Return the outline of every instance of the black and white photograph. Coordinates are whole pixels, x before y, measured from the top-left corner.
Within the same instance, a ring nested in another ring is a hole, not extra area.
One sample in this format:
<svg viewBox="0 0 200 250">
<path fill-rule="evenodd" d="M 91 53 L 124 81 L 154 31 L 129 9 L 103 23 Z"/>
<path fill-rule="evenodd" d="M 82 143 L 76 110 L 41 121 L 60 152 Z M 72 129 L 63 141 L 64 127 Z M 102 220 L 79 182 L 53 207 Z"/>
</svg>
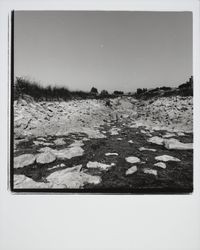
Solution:
<svg viewBox="0 0 200 250">
<path fill-rule="evenodd" d="M 18 192 L 108 193 L 141 194 L 187 194 L 193 192 L 193 81 L 193 16 L 191 11 L 91 11 L 81 10 L 49 11 L 41 10 L 23 11 L 17 10 L 12 12 L 11 33 L 11 120 L 10 185 L 11 191 Z"/>
</svg>

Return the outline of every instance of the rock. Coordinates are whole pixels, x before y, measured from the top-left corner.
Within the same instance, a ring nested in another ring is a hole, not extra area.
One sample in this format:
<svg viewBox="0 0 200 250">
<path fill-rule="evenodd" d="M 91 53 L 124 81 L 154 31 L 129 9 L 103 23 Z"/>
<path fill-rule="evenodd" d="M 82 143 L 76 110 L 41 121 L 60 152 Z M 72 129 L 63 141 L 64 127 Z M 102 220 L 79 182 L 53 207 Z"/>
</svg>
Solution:
<svg viewBox="0 0 200 250">
<path fill-rule="evenodd" d="M 49 147 L 43 147 L 45 148 L 41 148 L 37 151 L 42 152 L 49 152 L 53 151 L 53 149 Z"/>
<path fill-rule="evenodd" d="M 63 162 L 62 164 L 61 162 L 60 167 L 65 167 L 66 166 Z"/>
<path fill-rule="evenodd" d="M 182 132 L 178 132 L 177 135 L 180 136 L 184 136 L 186 135 Z"/>
<path fill-rule="evenodd" d="M 143 171 L 145 174 L 151 174 L 157 176 L 157 170 L 146 168 L 144 168 Z"/>
<path fill-rule="evenodd" d="M 127 141 L 131 144 L 134 142 L 131 140 Z"/>
<path fill-rule="evenodd" d="M 34 155 L 30 154 L 25 154 L 15 157 L 14 158 L 14 168 L 22 168 L 26 166 L 30 165 L 34 163 L 36 158 Z"/>
<path fill-rule="evenodd" d="M 69 169 L 68 168 L 63 170 L 57 171 L 51 174 L 47 177 L 47 181 L 51 183 L 52 184 L 52 188 L 71 188 L 76 189 L 81 188 L 86 184 L 88 183 L 93 184 L 98 184 L 101 182 L 101 178 L 98 176 L 94 176 L 81 172 L 80 171 L 80 170 L 82 166 L 80 165 L 79 165 Z"/>
<path fill-rule="evenodd" d="M 118 156 L 118 153 L 105 153 L 106 156 Z"/>
<path fill-rule="evenodd" d="M 54 144 L 52 143 L 51 143 L 40 141 L 33 141 L 33 142 L 36 146 L 39 145 L 50 146 Z"/>
<path fill-rule="evenodd" d="M 118 141 L 124 140 L 121 138 L 117 138 Z"/>
<path fill-rule="evenodd" d="M 139 151 L 150 151 L 155 152 L 156 150 L 157 149 L 153 149 L 142 147 L 141 148 L 140 146 Z"/>
<path fill-rule="evenodd" d="M 193 148 L 193 143 L 182 143 L 176 139 L 172 139 L 174 138 L 170 139 L 167 139 L 169 140 L 165 139 L 164 142 L 165 149 L 166 148 L 170 150 L 192 150 Z"/>
<path fill-rule="evenodd" d="M 44 189 L 46 188 L 50 188 L 53 186 L 49 183 L 40 182 L 36 182 L 30 178 L 23 175 L 14 175 L 14 188 L 17 189 L 23 189 L 21 188 L 26 189 L 36 189 L 40 188 Z"/>
<path fill-rule="evenodd" d="M 161 137 L 155 136 L 150 138 L 147 140 L 147 141 L 151 143 L 159 145 L 163 145 L 163 143 L 164 139 Z"/>
<path fill-rule="evenodd" d="M 45 164 L 53 162 L 56 160 L 56 156 L 51 152 L 43 152 L 45 153 L 38 154 L 36 157 L 36 162 L 40 164 Z"/>
<path fill-rule="evenodd" d="M 180 162 L 180 159 L 176 158 L 172 156 L 167 155 L 163 155 L 161 156 L 157 156 L 154 158 L 158 161 L 162 161 L 166 162 L 169 161 L 173 161 Z"/>
<path fill-rule="evenodd" d="M 97 161 L 93 162 L 89 161 L 87 164 L 87 168 L 95 168 L 107 171 L 108 170 L 114 165 L 103 164 L 105 163 L 95 162 Z"/>
<path fill-rule="evenodd" d="M 71 144 L 70 143 L 69 147 L 79 147 L 84 146 L 84 144 L 81 140 L 79 141 L 80 140 L 76 140 Z"/>
<path fill-rule="evenodd" d="M 176 134 L 172 133 L 168 133 L 164 135 L 163 134 L 163 138 L 168 138 L 176 136 Z"/>
<path fill-rule="evenodd" d="M 137 166 L 133 166 L 127 170 L 125 174 L 128 175 L 130 175 L 136 172 L 137 170 Z"/>
<path fill-rule="evenodd" d="M 164 169 L 166 168 L 166 164 L 163 162 L 159 162 L 157 163 L 156 163 L 153 165 Z"/>
<path fill-rule="evenodd" d="M 140 159 L 138 157 L 130 156 L 131 157 L 126 157 L 125 160 L 130 163 L 136 163 L 140 162 Z"/>
<path fill-rule="evenodd" d="M 55 140 L 54 139 L 54 144 L 58 145 L 62 145 L 66 144 L 63 138 L 59 138 Z"/>
<path fill-rule="evenodd" d="M 53 152 L 57 157 L 59 159 L 70 159 L 74 157 L 81 156 L 82 156 L 84 151 L 81 147 L 77 146 L 74 147 L 66 148 L 65 149 L 53 151 Z"/>
</svg>

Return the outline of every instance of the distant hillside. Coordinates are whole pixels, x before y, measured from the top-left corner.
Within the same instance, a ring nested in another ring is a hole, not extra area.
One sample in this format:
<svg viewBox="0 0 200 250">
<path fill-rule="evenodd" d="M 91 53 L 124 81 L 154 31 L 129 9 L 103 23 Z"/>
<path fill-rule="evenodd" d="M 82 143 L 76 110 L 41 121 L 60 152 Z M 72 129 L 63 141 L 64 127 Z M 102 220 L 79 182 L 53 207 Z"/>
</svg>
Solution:
<svg viewBox="0 0 200 250">
<path fill-rule="evenodd" d="M 177 96 L 177 95 L 184 96 L 193 96 L 193 76 L 191 76 L 189 80 L 187 82 L 180 85 L 176 88 L 165 87 L 158 87 L 153 89 L 149 89 L 149 90 L 145 88 L 141 89 L 137 89 L 137 92 L 133 95 L 138 99 L 149 99 L 153 97 L 160 97 Z"/>
</svg>

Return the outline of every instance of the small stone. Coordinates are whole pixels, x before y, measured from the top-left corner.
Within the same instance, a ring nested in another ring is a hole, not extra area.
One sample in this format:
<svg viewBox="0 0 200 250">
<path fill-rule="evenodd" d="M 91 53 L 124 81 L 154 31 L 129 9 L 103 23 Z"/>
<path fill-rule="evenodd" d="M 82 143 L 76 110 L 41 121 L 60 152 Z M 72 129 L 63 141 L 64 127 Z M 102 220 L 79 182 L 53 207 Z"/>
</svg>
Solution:
<svg viewBox="0 0 200 250">
<path fill-rule="evenodd" d="M 140 162 L 140 159 L 138 157 L 130 156 L 131 157 L 126 157 L 125 160 L 130 163 L 136 163 Z"/>
<path fill-rule="evenodd" d="M 143 171 L 145 174 L 151 174 L 157 176 L 157 170 L 146 168 L 144 168 Z"/>
<path fill-rule="evenodd" d="M 118 153 L 105 153 L 106 156 L 118 156 Z"/>
<path fill-rule="evenodd" d="M 157 149 L 153 149 L 142 147 L 141 148 L 140 146 L 139 151 L 150 151 L 155 152 L 156 150 Z"/>
<path fill-rule="evenodd" d="M 159 162 L 157 163 L 156 163 L 153 165 L 164 169 L 166 168 L 166 164 L 163 162 Z"/>
<path fill-rule="evenodd" d="M 25 154 L 18 156 L 14 158 L 14 168 L 24 168 L 22 167 L 26 166 L 30 165 L 34 163 L 36 158 L 34 155 L 30 154 Z"/>
<path fill-rule="evenodd" d="M 130 175 L 136 172 L 137 170 L 137 166 L 133 166 L 127 170 L 125 174 L 128 175 Z"/>
<path fill-rule="evenodd" d="M 87 168 L 96 168 L 107 171 L 108 170 L 113 166 L 106 164 L 98 162 L 93 162 L 89 161 L 87 164 Z"/>
<path fill-rule="evenodd" d="M 60 167 L 65 167 L 66 166 L 63 162 L 62 164 L 61 162 Z"/>
<path fill-rule="evenodd" d="M 127 141 L 132 144 L 134 142 L 131 140 Z"/>
<path fill-rule="evenodd" d="M 180 162 L 180 159 L 167 155 L 161 155 L 163 156 L 159 156 L 155 157 L 156 160 L 161 161 L 167 162 L 168 161 L 173 161 Z"/>
</svg>

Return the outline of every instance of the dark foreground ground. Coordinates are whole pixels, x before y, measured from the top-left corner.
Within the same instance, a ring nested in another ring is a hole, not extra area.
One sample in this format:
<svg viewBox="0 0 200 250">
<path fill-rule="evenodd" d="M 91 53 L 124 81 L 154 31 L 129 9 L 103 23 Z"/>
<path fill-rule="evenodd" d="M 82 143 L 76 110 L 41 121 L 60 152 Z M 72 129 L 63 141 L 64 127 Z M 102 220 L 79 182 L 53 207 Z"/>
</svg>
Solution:
<svg viewBox="0 0 200 250">
<path fill-rule="evenodd" d="M 189 193 L 193 191 L 193 150 L 187 150 L 183 151 L 175 150 L 166 150 L 163 145 L 158 145 L 147 142 L 148 136 L 141 132 L 142 127 L 138 128 L 133 128 L 127 127 L 119 122 L 115 122 L 111 125 L 121 129 L 118 135 L 111 135 L 109 132 L 110 126 L 101 126 L 100 131 L 105 131 L 106 138 L 98 139 L 90 139 L 84 142 L 84 152 L 83 156 L 74 157 L 68 160 L 57 160 L 52 163 L 46 164 L 34 164 L 22 168 L 14 169 L 14 175 L 22 174 L 32 179 L 37 182 L 45 182 L 47 176 L 53 172 L 63 169 L 63 167 L 59 167 L 51 169 L 55 165 L 63 163 L 66 165 L 64 168 L 72 167 L 76 165 L 82 164 L 82 171 L 95 175 L 101 176 L 102 182 L 96 185 L 90 184 L 86 184 L 83 189 L 25 189 L 13 189 L 21 192 L 27 191 L 40 192 L 74 192 L 107 193 L 151 193 L 155 194 L 164 193 Z M 40 148 L 45 146 L 37 146 L 32 143 L 37 138 L 33 138 L 18 144 L 14 157 L 26 153 L 36 154 Z M 167 167 L 164 169 L 154 166 L 156 162 L 155 157 L 161 155 L 168 155 L 173 156 L 181 160 L 180 162 L 174 162 L 172 161 L 166 162 Z M 67 136 L 62 136 L 67 144 L 63 146 L 50 146 L 53 148 L 60 149 L 69 145 L 76 140 L 87 138 L 87 134 L 75 133 Z M 88 169 L 86 166 L 89 161 L 95 161 L 108 164 L 115 163 L 113 167 L 107 171 L 95 169 Z M 173 137 L 178 139 L 182 142 L 188 143 L 193 141 L 193 135 L 191 132 L 183 136 Z M 141 162 L 136 164 L 130 164 L 124 159 L 129 156 L 135 156 L 140 158 Z M 133 165 L 137 165 L 137 172 L 128 176 L 124 173 Z M 143 173 L 143 168 L 148 168 L 157 170 L 157 176 L 150 174 Z M 150 134 L 153 136 L 163 136 L 167 131 L 156 131 Z M 155 152 L 147 151 L 139 151 L 140 146 L 157 150 Z M 45 139 L 50 142 L 60 137 L 49 136 Z M 116 152 L 119 156 L 104 156 L 109 152 Z M 13 174 L 11 170 L 11 183 Z M 133 140 L 132 144 L 127 141 Z"/>
</svg>

